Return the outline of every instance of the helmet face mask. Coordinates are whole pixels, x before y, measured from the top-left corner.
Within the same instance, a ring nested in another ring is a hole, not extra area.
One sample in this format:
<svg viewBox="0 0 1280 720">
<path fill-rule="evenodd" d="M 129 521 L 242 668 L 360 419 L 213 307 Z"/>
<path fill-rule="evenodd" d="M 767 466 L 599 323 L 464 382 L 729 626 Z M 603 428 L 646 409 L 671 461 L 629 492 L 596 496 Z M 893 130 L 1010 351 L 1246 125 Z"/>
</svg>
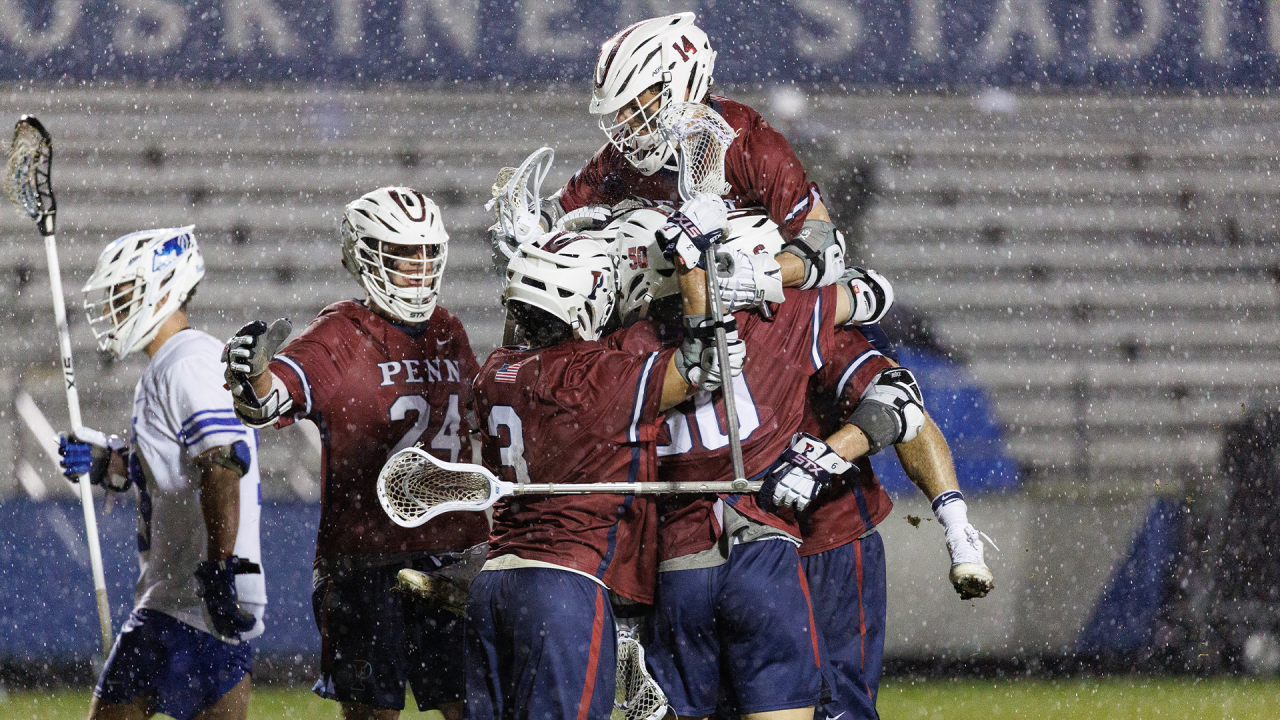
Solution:
<svg viewBox="0 0 1280 720">
<path fill-rule="evenodd" d="M 147 230 L 124 236 L 110 243 L 100 255 L 95 271 L 83 289 L 85 295 L 84 308 L 99 349 L 121 359 L 131 353 L 145 348 L 157 335 L 162 324 L 186 302 L 204 275 L 204 264 L 192 231 L 193 225 L 181 228 Z"/>
<path fill-rule="evenodd" d="M 342 223 L 343 265 L 364 287 L 374 308 L 396 320 L 411 323 L 421 323 L 429 320 L 435 308 L 447 259 L 447 234 L 444 230 L 438 207 L 420 193 L 408 188 L 387 187 L 371 192 L 347 206 Z"/>
<path fill-rule="evenodd" d="M 645 176 L 664 168 L 675 170 L 677 166 L 674 150 L 657 132 L 656 117 L 660 108 L 673 102 L 701 101 L 710 91 L 716 55 L 706 34 L 694 24 L 694 14 L 687 12 L 647 20 L 631 25 L 604 43 L 595 70 L 595 87 L 589 108 L 612 145 Z"/>
</svg>

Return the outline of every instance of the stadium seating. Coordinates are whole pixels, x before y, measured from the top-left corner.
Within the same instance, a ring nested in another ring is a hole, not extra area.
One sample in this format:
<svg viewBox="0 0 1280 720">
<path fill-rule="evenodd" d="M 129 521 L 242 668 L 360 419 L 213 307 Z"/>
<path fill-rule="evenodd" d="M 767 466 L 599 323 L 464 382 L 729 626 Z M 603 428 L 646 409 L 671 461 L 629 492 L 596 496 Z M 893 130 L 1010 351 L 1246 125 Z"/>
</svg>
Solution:
<svg viewBox="0 0 1280 720">
<path fill-rule="evenodd" d="M 863 218 L 857 258 L 894 279 L 900 301 L 926 317 L 934 334 L 989 392 L 1012 454 L 1033 481 L 1047 484 L 1089 482 L 1145 487 L 1207 471 L 1218 457 L 1218 427 L 1263 390 L 1275 387 L 1280 268 L 1277 240 L 1280 101 L 1245 98 L 1020 98 L 1016 113 L 988 113 L 966 96 L 870 96 L 814 96 L 803 119 L 776 118 L 785 131 L 827 150 L 810 161 L 825 186 L 854 165 L 869 168 L 874 204 Z M 417 187 L 440 202 L 453 240 L 442 304 L 462 317 L 481 356 L 500 342 L 502 314 L 484 229 L 492 220 L 481 208 L 497 170 L 544 144 L 555 146 L 559 157 L 545 189 L 557 188 L 604 140 L 586 113 L 586 91 L 573 86 L 540 93 L 403 87 L 384 90 L 11 89 L 3 106 L 40 115 L 55 137 L 54 178 L 59 200 L 59 242 L 87 422 L 121 430 L 142 358 L 108 364 L 94 353 L 76 292 L 106 240 L 142 227 L 195 223 L 209 271 L 193 306 L 193 322 L 221 338 L 252 317 L 290 316 L 298 327 L 327 303 L 361 293 L 339 265 L 336 227 L 342 204 L 379 185 L 402 183 Z M 54 424 L 65 423 L 43 252 L 27 218 L 3 211 L 0 230 L 0 325 L 13 341 L 0 346 L 6 392 L 29 391 Z M 298 473 L 315 453 L 301 432 L 263 435 L 268 496 L 291 496 L 315 491 Z M 30 457 L 53 494 L 66 492 L 9 412 L 19 447 L 11 456 Z M 22 492 L 8 469 L 0 470 L 0 497 Z M 744 98 L 770 114 L 769 96 L 747 93 Z"/>
</svg>

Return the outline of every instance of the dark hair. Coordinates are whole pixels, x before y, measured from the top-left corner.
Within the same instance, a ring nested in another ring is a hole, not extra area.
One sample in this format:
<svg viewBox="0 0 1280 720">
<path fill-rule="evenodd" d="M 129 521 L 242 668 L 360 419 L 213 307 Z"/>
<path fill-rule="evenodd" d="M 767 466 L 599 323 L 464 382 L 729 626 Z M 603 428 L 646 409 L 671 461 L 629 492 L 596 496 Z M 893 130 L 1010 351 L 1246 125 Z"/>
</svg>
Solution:
<svg viewBox="0 0 1280 720">
<path fill-rule="evenodd" d="M 569 324 L 544 310 L 522 301 L 513 299 L 508 304 L 508 309 L 516 323 L 516 340 L 535 348 L 549 347 L 558 343 L 573 339 L 572 329 Z"/>
</svg>

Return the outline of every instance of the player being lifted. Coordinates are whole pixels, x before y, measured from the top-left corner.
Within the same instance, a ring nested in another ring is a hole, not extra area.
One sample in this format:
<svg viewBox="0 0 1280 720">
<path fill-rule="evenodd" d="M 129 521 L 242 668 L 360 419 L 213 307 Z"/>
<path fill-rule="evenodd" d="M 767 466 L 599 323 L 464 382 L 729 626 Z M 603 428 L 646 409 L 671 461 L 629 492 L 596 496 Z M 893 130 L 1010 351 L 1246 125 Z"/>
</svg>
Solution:
<svg viewBox="0 0 1280 720">
<path fill-rule="evenodd" d="M 389 454 L 419 442 L 443 461 L 470 460 L 468 411 L 477 364 L 461 322 L 436 303 L 447 258 L 447 235 L 437 205 L 411 188 L 387 187 L 368 193 L 345 207 L 341 228 L 343 265 L 364 287 L 368 300 L 339 302 L 326 307 L 301 335 L 280 348 L 289 331 L 287 322 L 246 324 L 227 344 L 227 380 L 236 395 L 236 412 L 249 426 L 283 425 L 304 417 L 315 422 L 323 436 L 321 517 L 316 550 L 313 608 L 322 639 L 321 674 L 313 691 L 341 703 L 345 718 L 395 718 L 404 705 L 407 681 L 421 710 L 438 706 L 450 720 L 461 719 L 466 677 L 456 655 L 464 640 L 462 620 L 391 591 L 398 571 L 404 567 L 469 580 L 470 569 L 483 560 L 488 528 L 484 515 L 452 512 L 411 531 L 391 523 L 376 498 L 376 477 Z"/>
<path fill-rule="evenodd" d="M 783 283 L 789 287 L 811 288 L 833 283 L 844 271 L 843 250 L 816 184 L 808 180 L 805 170 L 786 139 L 749 106 L 710 93 L 716 55 L 705 32 L 694 25 L 694 14 L 687 12 L 636 22 L 604 43 L 594 73 L 594 89 L 589 108 L 609 140 L 554 196 L 543 203 L 544 224 L 549 228 L 568 213 L 587 219 L 602 215 L 598 206 L 612 206 L 628 199 L 679 206 L 675 149 L 661 138 L 657 125 L 659 111 L 671 102 L 703 102 L 719 113 L 737 134 L 724 159 L 725 177 L 732 189 L 724 198 L 733 208 L 762 207 L 779 227 L 787 246 L 778 257 Z"/>
<path fill-rule="evenodd" d="M 194 718 L 246 718 L 252 653 L 248 640 L 261 634 L 266 595 L 259 560 L 259 481 L 256 438 L 236 419 L 230 394 L 222 387 L 221 342 L 188 326 L 187 305 L 205 271 L 191 227 L 142 231 L 119 238 L 105 248 L 85 289 L 87 315 L 100 349 L 119 359 L 142 349 L 151 358 L 136 387 L 129 442 L 82 427 L 61 439 L 62 466 L 69 478 L 88 473 L 92 482 L 118 492 L 138 487 L 138 545 L 141 569 L 133 611 L 123 627 L 95 689 L 89 718 L 142 719 L 160 713 L 182 720 Z"/>
<path fill-rule="evenodd" d="M 720 372 L 714 351 L 691 339 L 678 346 L 637 355 L 612 349 L 626 340 L 597 341 L 616 304 L 615 264 L 604 242 L 561 231 L 519 246 L 506 272 L 504 300 L 526 343 L 500 348 L 489 357 L 476 380 L 476 413 L 487 430 L 483 443 L 484 462 L 512 483 L 650 482 L 656 473 L 655 438 L 659 414 L 687 397 L 696 386 L 718 388 Z M 656 564 L 656 517 L 650 500 L 624 494 L 509 498 L 496 505 L 489 560 L 472 586 L 468 606 L 468 712 L 470 720 L 519 720 L 539 718 L 609 718 L 615 695 L 615 636 L 610 591 L 632 602 L 652 603 Z M 700 273 L 685 273 L 680 280 L 686 313 L 705 315 L 705 280 Z M 741 343 L 732 339 L 731 364 L 741 368 Z"/>
</svg>

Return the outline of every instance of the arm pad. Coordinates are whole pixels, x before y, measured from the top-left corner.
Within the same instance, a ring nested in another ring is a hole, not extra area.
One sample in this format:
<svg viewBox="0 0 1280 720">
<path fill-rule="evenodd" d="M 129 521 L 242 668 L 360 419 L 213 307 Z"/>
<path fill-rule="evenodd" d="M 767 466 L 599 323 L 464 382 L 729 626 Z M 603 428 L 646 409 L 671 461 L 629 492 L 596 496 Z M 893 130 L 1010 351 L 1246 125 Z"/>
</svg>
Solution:
<svg viewBox="0 0 1280 720">
<path fill-rule="evenodd" d="M 195 461 L 198 466 L 220 466 L 236 473 L 238 477 L 243 477 L 248 471 L 251 465 L 252 459 L 248 445 L 243 441 L 237 441 L 232 444 L 211 449 L 197 457 Z"/>
<path fill-rule="evenodd" d="M 805 277 L 799 289 L 810 289 L 831 284 L 845 272 L 843 236 L 831 222 L 821 220 L 809 219 L 804 222 L 799 234 L 782 248 L 782 252 L 788 252 L 800 258 L 803 263 Z"/>
<path fill-rule="evenodd" d="M 925 417 L 922 396 L 914 377 L 906 368 L 897 367 L 882 371 L 864 393 L 862 399 L 846 421 L 862 430 L 870 445 L 867 455 L 876 453 L 890 445 L 907 442 L 915 438 L 923 427 Z"/>
</svg>

